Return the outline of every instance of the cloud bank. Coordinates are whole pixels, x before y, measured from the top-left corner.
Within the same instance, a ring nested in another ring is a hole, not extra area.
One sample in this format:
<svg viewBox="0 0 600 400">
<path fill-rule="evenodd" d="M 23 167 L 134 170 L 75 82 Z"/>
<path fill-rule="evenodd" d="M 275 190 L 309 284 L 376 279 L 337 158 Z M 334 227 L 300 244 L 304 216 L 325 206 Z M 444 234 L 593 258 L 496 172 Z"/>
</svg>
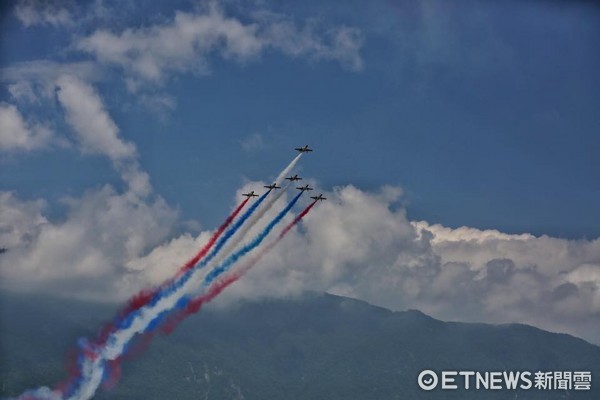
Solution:
<svg viewBox="0 0 600 400">
<path fill-rule="evenodd" d="M 259 266 L 224 294 L 223 303 L 255 296 L 291 296 L 306 290 L 326 291 L 362 299 L 394 309 L 416 308 L 442 319 L 499 323 L 520 322 L 532 324 L 550 330 L 571 333 L 599 343 L 600 283 L 600 240 L 569 240 L 524 234 L 514 235 L 463 227 L 455 229 L 407 219 L 405 209 L 396 206 L 401 192 L 399 188 L 386 187 L 375 193 L 363 191 L 353 186 L 343 186 L 327 194 L 328 201 L 318 205 L 306 218 L 305 223 L 263 259 Z M 124 297 L 145 286 L 157 284 L 171 275 L 209 236 L 210 232 L 171 238 L 163 227 L 172 224 L 175 215 L 161 202 L 151 206 L 135 203 L 105 188 L 73 203 L 67 221 L 59 224 L 49 223 L 42 213 L 42 202 L 24 202 L 5 192 L 0 198 L 3 209 L 9 210 L 10 220 L 3 223 L 2 239 L 9 250 L 0 257 L 3 282 L 13 287 L 44 287 L 51 281 L 53 290 L 68 287 L 75 280 L 90 293 L 96 286 L 98 298 L 107 290 Z M 263 182 L 247 183 L 240 191 L 257 189 Z M 7 226 L 20 227 L 9 234 Z M 22 212 L 25 208 L 36 212 Z"/>
</svg>

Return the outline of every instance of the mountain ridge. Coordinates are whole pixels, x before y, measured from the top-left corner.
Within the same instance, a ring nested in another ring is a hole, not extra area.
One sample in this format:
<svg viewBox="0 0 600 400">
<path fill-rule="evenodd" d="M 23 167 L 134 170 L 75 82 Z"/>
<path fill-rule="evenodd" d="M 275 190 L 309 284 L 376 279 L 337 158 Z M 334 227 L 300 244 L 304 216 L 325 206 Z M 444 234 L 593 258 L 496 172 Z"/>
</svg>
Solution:
<svg viewBox="0 0 600 400">
<path fill-rule="evenodd" d="M 483 391 L 424 391 L 417 386 L 417 376 L 421 370 L 528 371 L 567 371 L 583 369 L 592 373 L 592 381 L 600 372 L 600 347 L 567 334 L 549 332 L 523 324 L 489 324 L 440 321 L 417 310 L 393 311 L 355 299 L 311 292 L 294 299 L 265 299 L 242 303 L 222 309 L 207 308 L 187 320 L 171 335 L 156 338 L 145 354 L 124 363 L 122 380 L 114 390 L 98 392 L 97 399 L 173 398 L 182 399 L 278 398 L 293 399 L 390 399 L 512 398 L 516 395 L 522 398 L 558 399 L 568 397 L 586 399 L 597 398 L 598 392 L 593 382 L 591 392 L 521 390 Z M 102 321 L 109 319 L 114 311 L 114 306 L 57 299 L 30 298 L 3 295 L 1 304 L 0 375 L 4 389 L 1 396 L 12 396 L 27 388 L 53 384 L 65 378 L 64 365 L 65 353 L 74 346 L 78 337 L 92 337 Z"/>
</svg>

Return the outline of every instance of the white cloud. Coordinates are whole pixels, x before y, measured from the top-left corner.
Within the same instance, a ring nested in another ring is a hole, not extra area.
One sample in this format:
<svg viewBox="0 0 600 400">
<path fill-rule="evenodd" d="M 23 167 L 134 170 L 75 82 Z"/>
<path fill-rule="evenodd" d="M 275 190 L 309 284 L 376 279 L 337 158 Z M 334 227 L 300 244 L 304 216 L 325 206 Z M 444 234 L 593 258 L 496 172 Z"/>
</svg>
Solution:
<svg viewBox="0 0 600 400">
<path fill-rule="evenodd" d="M 0 205 L 2 205 L 2 211 L 0 221 L 0 248 L 5 249 L 9 249 L 21 244 L 30 242 L 37 227 L 47 223 L 47 219 L 42 215 L 42 211 L 45 206 L 45 202 L 41 200 L 25 202 L 21 202 L 13 193 L 3 191 L 0 195 Z"/>
<path fill-rule="evenodd" d="M 525 233 L 526 234 L 513 235 L 503 233 L 497 230 L 481 230 L 464 226 L 454 229 L 437 224 L 431 225 L 424 221 L 417 221 L 412 223 L 420 233 L 421 232 L 426 229 L 434 233 L 435 235 L 432 240 L 432 243 L 438 244 L 446 242 L 472 242 L 479 244 L 489 241 L 496 240 L 508 241 L 509 240 L 526 240 L 535 238 L 533 235 Z"/>
<path fill-rule="evenodd" d="M 119 138 L 119 129 L 107 112 L 100 98 L 91 86 L 72 76 L 64 75 L 57 80 L 58 94 L 59 101 L 64 108 L 67 122 L 72 126 L 83 151 L 95 154 L 107 155 L 111 160 L 116 161 L 136 157 L 136 150 L 134 145 Z"/>
<path fill-rule="evenodd" d="M 12 82 L 9 86 L 9 91 L 15 100 L 22 103 L 42 101 L 50 107 L 56 99 L 62 107 L 67 124 L 71 127 L 79 149 L 85 154 L 98 154 L 108 157 L 130 187 L 130 195 L 147 196 L 151 191 L 149 176 L 139 166 L 136 146 L 121 137 L 119 128 L 108 112 L 101 98 L 91 84 L 99 75 L 97 66 L 87 62 L 65 64 L 43 61 L 37 61 L 15 65 L 2 69 L 2 80 Z M 66 138 L 57 136 L 45 124 L 27 122 L 15 106 L 0 103 L 0 150 L 32 150 L 52 144 L 60 146 L 70 145 Z M 158 95 L 148 99 L 155 111 L 171 109 L 176 105 L 171 97 Z"/>
<path fill-rule="evenodd" d="M 600 309 L 600 240 L 569 240 L 529 235 L 512 235 L 469 228 L 452 229 L 408 220 L 405 209 L 396 207 L 402 190 L 387 186 L 377 193 L 366 192 L 347 185 L 325 194 L 328 200 L 317 205 L 306 217 L 302 227 L 294 230 L 241 280 L 223 293 L 221 302 L 264 296 L 290 296 L 305 290 L 323 290 L 362 299 L 394 309 L 416 308 L 442 319 L 498 323 L 523 322 L 551 330 L 571 333 L 599 343 L 600 322 L 596 317 Z M 3 279 L 18 276 L 24 283 L 31 279 L 39 284 L 50 278 L 58 287 L 59 282 L 86 282 L 126 296 L 145 286 L 159 283 L 172 274 L 208 240 L 210 232 L 168 238 L 164 227 L 172 224 L 173 213 L 163 204 L 145 204 L 126 195 L 117 195 L 107 188 L 73 202 L 67 223 L 48 224 L 38 210 L 40 205 L 3 200 L 9 209 L 32 207 L 33 222 L 20 213 L 24 222 L 9 221 L 5 226 L 23 226 L 15 231 L 27 232 L 28 240 L 12 241 L 9 251 L 0 257 L 1 264 L 11 266 L 10 273 L 3 267 Z M 268 212 L 262 226 L 279 211 L 290 198 L 288 193 Z M 248 182 L 239 192 L 261 188 L 262 182 Z M 295 213 L 308 204 L 307 199 L 301 199 Z M 276 232 L 292 220 L 293 215 L 288 215 Z"/>
<path fill-rule="evenodd" d="M 73 18 L 67 7 L 68 5 L 66 1 L 47 1 L 21 0 L 16 5 L 14 11 L 16 16 L 25 27 L 40 25 L 50 25 L 55 27 L 62 26 L 69 26 L 73 24 Z"/>
<path fill-rule="evenodd" d="M 261 29 L 260 36 L 265 45 L 276 49 L 287 55 L 295 57 L 307 57 L 314 60 L 332 60 L 337 61 L 351 70 L 358 71 L 362 70 L 364 63 L 359 53 L 364 41 L 361 31 L 355 28 L 342 26 L 323 29 L 317 21 L 313 20 L 308 21 L 304 26 L 299 26 L 292 20 L 283 16 L 267 12 L 258 13 Z"/>
<path fill-rule="evenodd" d="M 0 247 L 7 249 L 0 259 L 0 274 L 11 289 L 19 288 L 102 299 L 109 290 L 117 293 L 123 289 L 131 289 L 127 276 L 135 271 L 128 267 L 133 261 L 165 240 L 176 222 L 177 212 L 173 210 L 159 196 L 152 196 L 148 173 L 140 169 L 135 146 L 121 138 L 118 126 L 111 118 L 100 97 L 92 86 L 73 76 L 63 75 L 56 82 L 58 100 L 65 112 L 65 119 L 72 129 L 80 149 L 85 153 L 99 154 L 109 158 L 128 186 L 123 193 L 117 193 L 109 186 L 87 192 L 80 198 L 64 199 L 69 211 L 64 221 L 50 221 L 43 215 L 43 201 L 20 201 L 12 193 L 0 193 Z M 0 109 L 0 117 L 5 108 L 11 117 L 17 111 L 12 105 Z M 8 125 L 1 122 L 5 118 L 0 118 L 0 126 Z"/>
<path fill-rule="evenodd" d="M 118 65 L 148 80 L 155 81 L 161 80 L 165 72 L 173 70 L 178 71 L 194 70 L 198 72 L 205 72 L 207 67 L 205 57 L 213 48 L 220 47 L 224 54 L 242 59 L 255 55 L 262 46 L 255 36 L 256 26 L 243 24 L 235 19 L 227 18 L 213 7 L 209 13 L 202 15 L 195 15 L 181 12 L 177 12 L 172 23 L 137 29 L 128 29 L 119 34 L 103 30 L 99 30 L 77 43 L 81 50 L 94 54 L 99 61 Z"/>
<path fill-rule="evenodd" d="M 28 123 L 16 107 L 16 106 L 4 103 L 0 103 L 0 151 L 28 151 L 42 148 L 48 145 L 53 137 L 52 131 L 48 126 L 37 123 Z"/>
<path fill-rule="evenodd" d="M 513 235 L 464 227 L 457 229 L 408 220 L 404 209 L 393 206 L 401 194 L 399 188 L 385 187 L 378 193 L 368 193 L 348 185 L 325 195 L 330 199 L 319 205 L 306 217 L 303 229 L 295 230 L 258 264 L 256 268 L 223 294 L 223 303 L 242 297 L 287 296 L 306 290 L 324 290 L 365 300 L 394 309 L 416 308 L 443 319 L 497 323 L 520 322 L 532 324 L 546 329 L 571 333 L 599 343 L 600 322 L 595 317 L 600 306 L 600 240 L 567 240 L 527 234 Z M 190 236 L 173 240 L 173 252 L 170 244 L 163 245 L 148 257 L 136 262 L 155 272 L 163 260 L 171 260 L 170 271 L 185 259 L 184 250 L 195 242 Z M 141 269 L 140 280 L 149 283 L 160 276 L 155 273 L 145 275 Z M 248 183 L 242 190 L 258 189 L 261 183 Z M 283 208 L 283 201 L 267 216 L 272 218 L 277 209 Z"/>
<path fill-rule="evenodd" d="M 56 292 L 62 295 L 106 299 L 106 293 L 112 293 L 109 297 L 118 296 L 116 292 L 126 278 L 129 271 L 126 266 L 129 261 L 136 258 L 165 239 L 176 221 L 176 214 L 161 198 L 153 202 L 142 201 L 138 197 L 125 194 L 118 194 L 108 185 L 99 190 L 87 192 L 82 198 L 66 200 L 69 210 L 67 218 L 60 222 L 50 222 L 42 215 L 40 202 L 20 202 L 12 194 L 0 193 L 0 201 L 3 211 L 0 217 L 0 235 L 1 245 L 9 250 L 0 257 L 0 269 L 3 283 L 13 290 L 17 288 L 48 292 Z"/>
<path fill-rule="evenodd" d="M 7 86 L 10 94 L 15 101 L 19 102 L 23 102 L 32 103 L 37 102 L 37 97 L 31 83 L 27 81 L 18 81 L 14 83 Z"/>
<path fill-rule="evenodd" d="M 152 191 L 148 174 L 140 169 L 137 160 L 137 151 L 135 145 L 122 139 L 118 127 L 107 111 L 101 99 L 92 86 L 73 76 L 63 75 L 55 82 L 58 88 L 57 97 L 65 112 L 65 118 L 75 134 L 80 147 L 84 153 L 98 154 L 106 156 L 112 161 L 114 166 L 121 174 L 124 181 L 128 183 L 131 195 L 146 196 Z"/>
<path fill-rule="evenodd" d="M 36 60 L 24 62 L 16 63 L 0 69 L 0 81 L 6 82 L 10 93 L 14 100 L 20 103 L 42 103 L 44 104 L 54 102 L 56 85 L 57 80 L 62 76 L 71 76 L 85 82 L 92 83 L 103 79 L 104 75 L 100 66 L 93 62 L 80 62 L 62 63 L 46 60 Z"/>
<path fill-rule="evenodd" d="M 105 30 L 98 30 L 89 36 L 78 41 L 76 45 L 80 50 L 93 54 L 98 61 L 119 66 L 133 77 L 152 82 L 161 82 L 171 72 L 187 72 L 204 73 L 208 72 L 208 56 L 213 53 L 242 62 L 257 58 L 265 49 L 272 48 L 291 56 L 338 61 L 349 69 L 360 70 L 363 64 L 359 52 L 362 45 L 362 35 L 355 28 L 341 27 L 321 29 L 314 23 L 308 23 L 301 29 L 291 20 L 269 13 L 259 14 L 255 21 L 245 23 L 233 17 L 226 16 L 221 9 L 213 4 L 203 13 L 176 12 L 174 19 L 170 22 L 142 28 L 124 30 L 120 34 Z M 139 84 L 138 80 L 130 78 L 128 84 L 130 88 L 136 88 Z"/>
</svg>

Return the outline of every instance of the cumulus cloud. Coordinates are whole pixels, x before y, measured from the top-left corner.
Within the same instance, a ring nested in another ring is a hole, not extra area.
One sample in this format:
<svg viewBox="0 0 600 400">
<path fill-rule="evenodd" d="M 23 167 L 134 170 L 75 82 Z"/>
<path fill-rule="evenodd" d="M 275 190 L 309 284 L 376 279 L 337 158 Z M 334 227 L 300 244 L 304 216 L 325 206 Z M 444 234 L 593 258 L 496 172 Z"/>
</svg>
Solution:
<svg viewBox="0 0 600 400">
<path fill-rule="evenodd" d="M 134 29 L 127 29 L 119 33 L 115 33 L 108 30 L 98 30 L 76 42 L 76 48 L 93 55 L 99 62 L 116 65 L 124 69 L 130 76 L 151 82 L 161 82 L 170 72 L 186 72 L 205 73 L 209 71 L 207 56 L 212 53 L 219 53 L 222 57 L 244 62 L 257 58 L 265 50 L 271 48 L 291 56 L 325 60 L 334 60 L 351 69 L 358 70 L 362 68 L 362 60 L 359 53 L 362 43 L 362 35 L 357 29 L 346 27 L 323 29 L 312 23 L 300 28 L 291 20 L 269 13 L 264 13 L 254 20 L 246 23 L 236 18 L 227 16 L 219 7 L 213 4 L 203 13 L 176 12 L 173 20 L 167 23 Z M 130 78 L 129 85 L 131 89 L 135 89 L 139 82 Z"/>
<path fill-rule="evenodd" d="M 67 198 L 62 200 L 68 210 L 66 217 L 59 221 L 52 221 L 44 215 L 44 201 L 21 201 L 12 193 L 0 192 L 0 248 L 5 249 L 0 258 L 0 272 L 4 288 L 42 291 L 108 300 L 105 296 L 108 290 L 117 293 L 125 288 L 128 294 L 132 287 L 127 278 L 128 272 L 135 272 L 132 262 L 167 239 L 177 220 L 177 212 L 169 207 L 161 197 L 152 194 L 148 174 L 139 167 L 136 147 L 122 138 L 118 127 L 109 114 L 96 90 L 89 84 L 72 75 L 62 75 L 55 82 L 57 100 L 64 110 L 66 122 L 72 129 L 78 147 L 85 153 L 97 154 L 108 157 L 127 185 L 121 194 L 109 186 L 87 191 L 81 198 Z M 11 117 L 17 109 L 7 105 L 0 112 L 6 109 Z M 26 126 L 22 123 L 7 126 Z M 5 125 L 0 118 L 0 128 Z"/>
<path fill-rule="evenodd" d="M 518 322 L 527 323 L 551 330 L 571 333 L 600 343 L 598 315 L 600 300 L 600 240 L 568 240 L 527 234 L 515 235 L 464 227 L 456 229 L 407 220 L 405 209 L 396 205 L 402 190 L 388 186 L 376 193 L 365 192 L 352 186 L 345 186 L 326 194 L 329 200 L 317 206 L 306 218 L 303 228 L 296 230 L 276 247 L 254 270 L 228 290 L 220 301 L 226 303 L 234 299 L 267 296 L 288 296 L 307 290 L 321 290 L 362 299 L 394 309 L 416 308 L 442 319 L 499 323 Z M 171 271 L 186 259 L 185 251 L 209 237 L 206 231 L 196 238 L 186 235 L 164 244 L 135 263 L 153 272 L 146 274 L 140 266 L 139 282 L 154 283 L 164 277 L 160 264 L 167 263 Z M 258 189 L 261 183 L 248 183 L 242 190 Z M 271 218 L 284 201 L 270 212 Z"/>
<path fill-rule="evenodd" d="M 31 123 L 27 122 L 19 111 L 16 106 L 4 103 L 0 103 L 0 151 L 28 151 L 42 148 L 47 146 L 53 137 L 52 130 L 46 125 L 38 123 Z"/>
<path fill-rule="evenodd" d="M 0 259 L 0 269 L 4 283 L 13 289 L 19 286 L 25 289 L 106 300 L 106 293 L 115 293 L 119 288 L 119 280 L 125 280 L 128 272 L 126 264 L 165 239 L 173 226 L 177 214 L 161 199 L 151 202 L 143 201 L 136 197 L 117 193 L 108 185 L 99 190 L 87 192 L 82 198 L 64 200 L 70 210 L 64 221 L 51 222 L 44 216 L 39 202 L 22 202 L 10 193 L 0 193 L 0 204 L 3 210 L 0 220 L 0 246 L 7 249 Z"/>
</svg>

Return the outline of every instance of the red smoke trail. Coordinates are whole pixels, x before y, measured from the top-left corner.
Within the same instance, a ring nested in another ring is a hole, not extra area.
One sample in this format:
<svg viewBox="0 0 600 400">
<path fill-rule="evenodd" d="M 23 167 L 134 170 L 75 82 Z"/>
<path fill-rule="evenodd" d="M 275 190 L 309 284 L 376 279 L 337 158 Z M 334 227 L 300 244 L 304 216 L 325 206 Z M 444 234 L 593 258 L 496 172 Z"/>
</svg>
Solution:
<svg viewBox="0 0 600 400">
<path fill-rule="evenodd" d="M 161 329 L 163 333 L 168 334 L 172 333 L 177 326 L 186 318 L 190 315 L 198 312 L 201 308 L 203 304 L 211 301 L 230 285 L 237 281 L 247 272 L 256 265 L 259 260 L 278 244 L 281 239 L 305 216 L 316 205 L 317 199 L 310 204 L 300 213 L 296 216 L 294 220 L 285 227 L 275 240 L 264 247 L 250 260 L 236 271 L 229 275 L 216 281 L 209 289 L 206 293 L 195 298 L 190 301 L 185 308 L 167 320 Z"/>
<path fill-rule="evenodd" d="M 181 267 L 175 276 L 163 283 L 159 287 L 153 288 L 147 288 L 142 290 L 130 298 L 124 308 L 118 312 L 118 320 L 120 320 L 130 313 L 144 306 L 149 303 L 156 293 L 179 277 L 187 271 L 194 267 L 208 252 L 214 245 L 225 230 L 233 221 L 245 206 L 251 198 L 248 197 L 232 212 L 198 253 Z M 114 330 L 114 323 L 108 323 L 101 328 L 96 343 L 101 345 L 105 343 L 108 337 Z"/>
<path fill-rule="evenodd" d="M 213 235 L 207 244 L 191 259 L 182 267 L 180 269 L 177 275 L 178 277 L 196 265 L 200 259 L 204 257 L 212 247 L 220 236 L 231 223 L 249 201 L 251 197 L 248 197 L 235 209 Z"/>
<path fill-rule="evenodd" d="M 294 226 L 308 213 L 317 202 L 319 200 L 315 200 L 305 208 L 302 212 L 298 214 L 294 220 L 284 228 L 284 229 L 280 234 L 276 242 L 282 239 L 292 228 Z"/>
</svg>

